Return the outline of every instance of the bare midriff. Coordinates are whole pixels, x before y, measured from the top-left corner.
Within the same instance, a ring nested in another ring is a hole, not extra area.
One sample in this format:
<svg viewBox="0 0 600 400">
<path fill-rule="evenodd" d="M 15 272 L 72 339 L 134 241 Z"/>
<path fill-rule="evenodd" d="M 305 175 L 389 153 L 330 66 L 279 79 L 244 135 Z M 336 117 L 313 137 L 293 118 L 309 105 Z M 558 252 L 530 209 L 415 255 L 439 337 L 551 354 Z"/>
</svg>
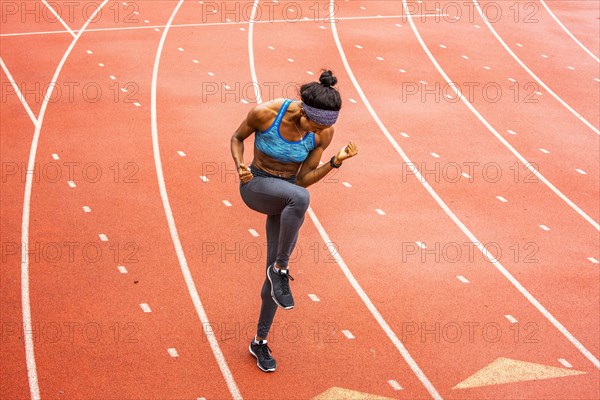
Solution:
<svg viewBox="0 0 600 400">
<path fill-rule="evenodd" d="M 254 157 L 252 164 L 257 168 L 276 176 L 284 178 L 289 178 L 297 174 L 300 167 L 302 163 L 298 163 L 282 162 L 275 159 L 265 154 L 259 150 L 255 146 L 254 151 Z"/>
</svg>

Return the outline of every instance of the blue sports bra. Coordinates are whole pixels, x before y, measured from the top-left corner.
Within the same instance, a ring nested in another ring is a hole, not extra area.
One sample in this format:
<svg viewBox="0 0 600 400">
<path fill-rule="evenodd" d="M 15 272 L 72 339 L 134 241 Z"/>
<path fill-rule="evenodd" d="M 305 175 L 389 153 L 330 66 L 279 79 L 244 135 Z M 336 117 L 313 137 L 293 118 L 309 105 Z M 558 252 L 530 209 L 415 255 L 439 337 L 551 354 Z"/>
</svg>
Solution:
<svg viewBox="0 0 600 400">
<path fill-rule="evenodd" d="M 280 109 L 273 123 L 266 131 L 262 132 L 256 131 L 255 138 L 255 146 L 262 152 L 278 161 L 285 162 L 301 163 L 306 159 L 308 155 L 315 147 L 315 134 L 310 132 L 299 141 L 289 141 L 283 138 L 279 130 L 281 122 L 292 100 L 286 99 Z"/>
</svg>

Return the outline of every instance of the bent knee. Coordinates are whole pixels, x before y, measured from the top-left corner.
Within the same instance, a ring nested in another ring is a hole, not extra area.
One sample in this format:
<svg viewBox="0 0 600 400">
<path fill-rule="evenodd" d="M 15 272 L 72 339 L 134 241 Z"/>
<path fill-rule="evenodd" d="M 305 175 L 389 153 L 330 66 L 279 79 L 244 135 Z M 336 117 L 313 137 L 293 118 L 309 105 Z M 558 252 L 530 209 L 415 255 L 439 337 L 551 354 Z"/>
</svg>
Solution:
<svg viewBox="0 0 600 400">
<path fill-rule="evenodd" d="M 294 194 L 293 199 L 294 206 L 301 210 L 305 211 L 308 209 L 310 202 L 310 194 L 308 190 L 304 188 L 300 187 L 298 187 L 298 191 Z"/>
</svg>

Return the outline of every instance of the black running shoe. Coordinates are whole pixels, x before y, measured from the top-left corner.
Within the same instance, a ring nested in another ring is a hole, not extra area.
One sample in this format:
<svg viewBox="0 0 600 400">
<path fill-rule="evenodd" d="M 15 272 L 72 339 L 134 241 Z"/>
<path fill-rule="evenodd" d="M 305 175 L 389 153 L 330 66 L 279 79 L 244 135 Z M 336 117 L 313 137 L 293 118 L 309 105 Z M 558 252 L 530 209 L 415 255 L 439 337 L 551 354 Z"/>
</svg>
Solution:
<svg viewBox="0 0 600 400">
<path fill-rule="evenodd" d="M 267 340 L 263 340 L 257 343 L 252 340 L 249 347 L 249 350 L 252 355 L 256 357 L 257 361 L 257 366 L 263 371 L 267 372 L 271 372 L 276 370 L 276 360 L 271 357 L 271 351 L 267 344 Z"/>
<path fill-rule="evenodd" d="M 286 269 L 280 269 L 278 273 L 273 269 L 274 263 L 267 270 L 267 276 L 271 284 L 271 296 L 277 305 L 285 309 L 290 309 L 294 307 L 294 301 L 290 290 L 289 279 L 294 280 L 293 278 Z"/>
</svg>

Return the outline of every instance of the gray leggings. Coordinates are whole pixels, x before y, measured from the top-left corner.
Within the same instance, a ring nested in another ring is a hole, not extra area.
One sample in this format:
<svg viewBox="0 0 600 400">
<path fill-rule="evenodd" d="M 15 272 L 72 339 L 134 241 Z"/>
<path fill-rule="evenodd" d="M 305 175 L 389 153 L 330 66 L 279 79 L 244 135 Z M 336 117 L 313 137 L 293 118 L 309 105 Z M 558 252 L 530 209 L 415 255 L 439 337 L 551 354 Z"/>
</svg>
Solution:
<svg viewBox="0 0 600 400">
<path fill-rule="evenodd" d="M 296 245 L 299 230 L 303 223 L 310 200 L 308 189 L 295 185 L 295 178 L 287 180 L 270 175 L 263 171 L 257 170 L 251 165 L 253 179 L 246 183 L 240 183 L 240 194 L 247 207 L 266 215 L 267 257 L 265 271 L 267 267 L 276 261 L 278 266 L 287 268 L 290 255 Z M 265 279 L 261 292 L 262 303 L 258 325 L 257 335 L 263 338 L 267 337 L 277 309 L 276 304 L 271 297 L 271 285 L 265 274 Z"/>
</svg>

